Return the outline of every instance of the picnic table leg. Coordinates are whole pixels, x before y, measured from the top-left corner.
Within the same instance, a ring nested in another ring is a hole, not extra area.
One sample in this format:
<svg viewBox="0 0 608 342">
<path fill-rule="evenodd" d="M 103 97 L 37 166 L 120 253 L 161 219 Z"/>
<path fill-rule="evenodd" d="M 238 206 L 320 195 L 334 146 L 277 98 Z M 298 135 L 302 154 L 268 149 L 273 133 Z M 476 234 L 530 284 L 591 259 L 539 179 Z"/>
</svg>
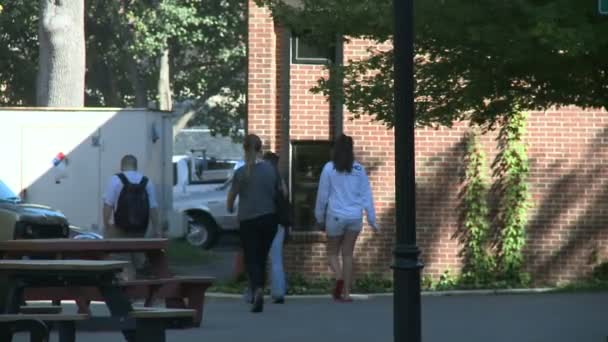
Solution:
<svg viewBox="0 0 608 342">
<path fill-rule="evenodd" d="M 119 287 L 112 285 L 110 286 L 100 286 L 99 289 L 110 312 L 112 316 L 118 318 L 121 322 L 125 322 L 128 318 L 128 313 L 132 310 L 132 306 L 130 302 L 126 296 Z M 123 330 L 122 332 L 126 340 L 127 341 L 132 342 L 136 341 L 135 336 L 135 332 L 132 330 Z"/>
<path fill-rule="evenodd" d="M 12 341 L 13 334 L 13 330 L 10 323 L 0 323 L 0 341 Z"/>
<path fill-rule="evenodd" d="M 153 319 L 136 319 L 136 335 L 135 342 L 166 342 L 166 331 L 165 322 Z"/>
<path fill-rule="evenodd" d="M 30 334 L 30 342 L 48 342 L 49 338 L 49 332 L 48 328 L 44 322 L 37 320 L 31 319 L 33 320 L 21 320 L 10 322 L 0 323 L 0 341 L 4 341 L 11 342 L 13 337 L 14 332 L 23 331 L 28 331 Z"/>
<path fill-rule="evenodd" d="M 19 308 L 24 302 L 24 288 L 16 281 L 11 277 L 0 277 L 0 313 L 19 313 Z"/>
<path fill-rule="evenodd" d="M 76 341 L 76 337 L 75 330 L 76 330 L 75 323 L 74 321 L 65 321 L 63 322 L 58 322 L 58 328 L 59 342 L 74 342 Z"/>
<path fill-rule="evenodd" d="M 155 276 L 160 278 L 171 277 L 172 275 L 169 269 L 167 257 L 165 250 L 155 250 L 153 251 L 147 251 L 146 256 L 150 265 L 151 269 Z"/>
<path fill-rule="evenodd" d="M 150 285 L 149 287 L 149 291 L 145 299 L 144 305 L 145 307 L 149 307 L 153 306 L 154 302 L 154 300 L 158 291 L 162 286 L 162 285 L 158 284 L 160 285 Z"/>
<path fill-rule="evenodd" d="M 200 326 L 202 322 L 205 294 L 206 289 L 201 291 L 200 287 L 194 286 L 190 286 L 184 283 L 184 288 L 185 298 L 187 298 L 187 308 L 192 309 L 196 311 L 193 322 L 195 326 Z"/>
</svg>

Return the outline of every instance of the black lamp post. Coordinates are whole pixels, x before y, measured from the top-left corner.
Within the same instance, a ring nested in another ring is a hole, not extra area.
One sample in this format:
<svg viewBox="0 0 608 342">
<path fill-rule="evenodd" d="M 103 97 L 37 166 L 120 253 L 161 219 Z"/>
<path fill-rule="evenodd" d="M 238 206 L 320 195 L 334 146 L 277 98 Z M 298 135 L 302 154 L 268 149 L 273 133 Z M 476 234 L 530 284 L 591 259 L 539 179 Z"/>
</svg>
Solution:
<svg viewBox="0 0 608 342">
<path fill-rule="evenodd" d="M 415 186 L 414 109 L 413 39 L 413 0 L 393 0 L 395 25 L 394 44 L 395 140 L 395 152 L 396 218 L 396 246 L 394 252 L 394 342 L 421 342 L 421 324 L 420 273 L 423 266 L 418 258 L 419 251 L 416 245 Z"/>
</svg>

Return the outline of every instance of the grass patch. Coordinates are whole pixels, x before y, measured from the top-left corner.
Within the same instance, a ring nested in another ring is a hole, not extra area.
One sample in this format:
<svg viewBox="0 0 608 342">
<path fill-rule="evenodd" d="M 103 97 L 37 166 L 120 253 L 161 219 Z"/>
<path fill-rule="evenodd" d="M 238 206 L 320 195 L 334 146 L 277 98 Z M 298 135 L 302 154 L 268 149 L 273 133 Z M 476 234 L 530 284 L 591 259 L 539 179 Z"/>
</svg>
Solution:
<svg viewBox="0 0 608 342">
<path fill-rule="evenodd" d="M 603 262 L 593 268 L 591 275 L 586 279 L 580 281 L 576 281 L 565 284 L 558 286 L 554 292 L 560 292 L 564 293 L 571 292 L 604 292 L 608 291 L 608 262 Z"/>
<path fill-rule="evenodd" d="M 308 295 L 329 294 L 333 289 L 334 284 L 332 280 L 328 278 L 323 278 L 312 280 L 308 280 L 298 273 L 287 274 L 287 282 L 288 284 L 287 295 Z M 356 280 L 353 286 L 353 293 L 387 293 L 393 291 L 391 280 L 376 274 L 367 274 Z M 244 276 L 236 280 L 213 285 L 209 290 L 211 292 L 219 292 L 231 294 L 242 294 L 247 286 L 247 281 Z M 269 288 L 265 290 L 269 293 Z"/>
<path fill-rule="evenodd" d="M 471 282 L 469 278 L 453 275 L 447 270 L 435 281 L 428 275 L 423 276 L 421 280 L 421 290 L 431 292 L 436 291 L 459 290 L 488 290 L 517 289 L 534 287 L 526 275 L 518 277 L 515 281 L 495 281 L 484 283 Z M 559 285 L 548 293 L 607 292 L 608 292 L 608 262 L 595 267 L 590 278 Z M 288 295 L 302 295 L 329 294 L 333 290 L 334 282 L 328 278 L 309 280 L 297 273 L 287 274 Z M 354 283 L 352 292 L 360 294 L 379 293 L 393 293 L 393 281 L 390 274 L 369 273 L 359 276 Z M 233 281 L 218 283 L 211 287 L 209 291 L 233 294 L 242 294 L 247 286 L 247 279 L 243 276 Z"/>
<path fill-rule="evenodd" d="M 169 263 L 176 265 L 198 265 L 208 263 L 213 261 L 213 254 L 210 252 L 203 249 L 192 246 L 183 239 L 173 239 L 169 241 L 169 245 L 167 253 Z"/>
<path fill-rule="evenodd" d="M 577 281 L 557 286 L 556 290 L 550 291 L 556 293 L 563 293 L 586 292 L 608 292 L 608 281 L 605 280 L 591 279 L 588 280 Z"/>
</svg>

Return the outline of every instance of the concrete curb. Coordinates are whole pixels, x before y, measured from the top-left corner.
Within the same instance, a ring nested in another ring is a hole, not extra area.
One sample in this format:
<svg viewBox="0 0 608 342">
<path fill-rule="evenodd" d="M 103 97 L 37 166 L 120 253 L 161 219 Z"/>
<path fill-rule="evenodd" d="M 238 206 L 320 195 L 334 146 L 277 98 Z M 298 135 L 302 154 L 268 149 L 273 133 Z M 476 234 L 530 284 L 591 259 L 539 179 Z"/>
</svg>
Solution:
<svg viewBox="0 0 608 342">
<path fill-rule="evenodd" d="M 555 288 L 525 288 L 521 289 L 499 289 L 477 290 L 460 290 L 438 291 L 422 291 L 420 295 L 429 297 L 452 296 L 481 295 L 501 295 L 524 294 L 535 294 L 551 292 L 555 290 Z M 352 297 L 357 300 L 367 300 L 375 298 L 392 297 L 394 293 L 372 293 L 368 294 L 351 294 Z M 206 296 L 210 298 L 237 299 L 242 299 L 242 295 L 216 292 L 207 292 Z M 287 295 L 286 299 L 331 299 L 331 295 Z"/>
</svg>

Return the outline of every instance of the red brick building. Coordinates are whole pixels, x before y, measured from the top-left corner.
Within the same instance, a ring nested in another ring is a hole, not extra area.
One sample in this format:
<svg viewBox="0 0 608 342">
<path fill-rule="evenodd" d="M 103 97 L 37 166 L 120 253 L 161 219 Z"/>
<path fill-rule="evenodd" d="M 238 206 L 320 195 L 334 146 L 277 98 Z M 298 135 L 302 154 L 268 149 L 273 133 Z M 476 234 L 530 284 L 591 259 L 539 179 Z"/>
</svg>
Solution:
<svg viewBox="0 0 608 342">
<path fill-rule="evenodd" d="M 289 177 L 298 226 L 295 241 L 286 247 L 287 270 L 314 277 L 327 275 L 324 235 L 312 227 L 312 212 L 319 168 L 329 155 L 329 142 L 339 131 L 354 136 L 356 158 L 366 166 L 372 183 L 381 232 L 375 236 L 366 231 L 361 235 L 356 250 L 357 270 L 359 274 L 371 272 L 390 272 L 394 232 L 394 166 L 393 131 L 367 118 L 351 120 L 340 104 L 330 104 L 324 96 L 309 93 L 318 78 L 326 74 L 324 66 L 325 51 L 308 47 L 285 28 L 275 25 L 268 10 L 257 6 L 249 0 L 248 25 L 248 131 L 260 135 L 268 148 L 279 151 L 282 161 L 282 171 Z M 608 226 L 608 117 L 604 111 L 563 108 L 559 110 L 530 113 L 526 139 L 531 170 L 530 183 L 534 205 L 530 212 L 525 253 L 527 268 L 537 282 L 546 283 L 573 279 L 584 275 L 607 256 Z M 458 227 L 460 197 L 465 166 L 463 162 L 467 124 L 459 123 L 451 129 L 418 129 L 416 133 L 417 217 L 418 242 L 425 265 L 424 272 L 435 277 L 447 269 L 456 274 L 462 265 L 458 253 L 461 247 L 455 234 Z M 354 40 L 338 47 L 331 58 L 343 59 L 344 63 L 365 56 L 369 43 L 362 40 Z M 497 153 L 495 134 L 487 134 L 483 140 L 489 164 Z"/>
</svg>

